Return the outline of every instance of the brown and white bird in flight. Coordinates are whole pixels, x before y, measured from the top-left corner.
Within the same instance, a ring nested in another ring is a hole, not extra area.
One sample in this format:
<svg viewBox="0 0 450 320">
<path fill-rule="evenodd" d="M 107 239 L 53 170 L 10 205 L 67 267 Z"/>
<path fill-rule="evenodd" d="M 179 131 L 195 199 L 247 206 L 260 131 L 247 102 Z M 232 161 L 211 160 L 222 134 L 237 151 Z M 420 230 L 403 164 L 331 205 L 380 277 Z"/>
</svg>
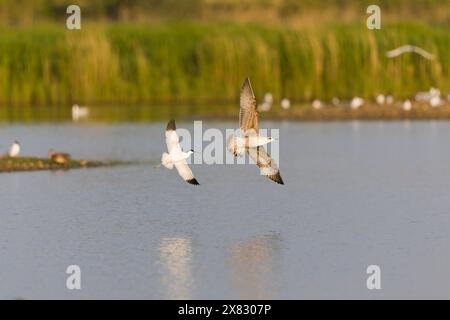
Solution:
<svg viewBox="0 0 450 320">
<path fill-rule="evenodd" d="M 241 89 L 240 96 L 240 112 L 239 116 L 240 132 L 240 136 L 234 135 L 230 136 L 227 143 L 228 150 L 236 156 L 241 155 L 246 151 L 261 171 L 261 174 L 266 176 L 279 184 L 284 184 L 277 165 L 271 157 L 266 151 L 263 146 L 273 141 L 274 139 L 270 137 L 259 136 L 258 114 L 256 100 L 249 78 L 246 78 Z"/>
<path fill-rule="evenodd" d="M 192 149 L 186 152 L 183 152 L 180 145 L 179 140 L 178 134 L 176 133 L 176 129 L 175 120 L 170 120 L 166 128 L 165 134 L 168 153 L 164 152 L 162 156 L 161 161 L 162 165 L 169 169 L 173 169 L 174 165 L 177 170 L 180 176 L 188 183 L 194 185 L 199 185 L 198 181 L 197 181 L 188 165 L 186 159 L 195 152 Z"/>
</svg>

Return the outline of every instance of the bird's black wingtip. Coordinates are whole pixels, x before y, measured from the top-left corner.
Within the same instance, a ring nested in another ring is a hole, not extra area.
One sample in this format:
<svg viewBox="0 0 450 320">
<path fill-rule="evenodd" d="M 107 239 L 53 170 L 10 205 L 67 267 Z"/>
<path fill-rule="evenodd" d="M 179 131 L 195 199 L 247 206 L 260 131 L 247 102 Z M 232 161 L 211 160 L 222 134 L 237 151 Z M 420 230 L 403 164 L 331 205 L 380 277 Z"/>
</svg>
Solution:
<svg viewBox="0 0 450 320">
<path fill-rule="evenodd" d="M 194 178 L 192 179 L 186 180 L 187 183 L 194 185 L 200 185 L 198 181 Z"/>
<path fill-rule="evenodd" d="M 284 185 L 284 182 L 280 174 L 278 172 L 277 174 L 270 176 L 268 176 L 271 180 L 281 185 Z"/>
<path fill-rule="evenodd" d="M 166 128 L 166 131 L 175 130 L 176 130 L 175 120 L 173 119 L 169 121 Z"/>
</svg>

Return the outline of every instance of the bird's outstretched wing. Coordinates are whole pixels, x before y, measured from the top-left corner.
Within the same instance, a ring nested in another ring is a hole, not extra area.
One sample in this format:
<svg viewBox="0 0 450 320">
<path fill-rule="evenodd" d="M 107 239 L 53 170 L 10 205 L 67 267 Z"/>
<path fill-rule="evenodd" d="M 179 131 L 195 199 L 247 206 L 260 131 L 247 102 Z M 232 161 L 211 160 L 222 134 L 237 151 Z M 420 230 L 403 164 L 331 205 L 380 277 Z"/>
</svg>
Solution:
<svg viewBox="0 0 450 320">
<path fill-rule="evenodd" d="M 262 146 L 254 148 L 247 148 L 247 152 L 252 159 L 261 170 L 261 174 L 266 176 L 270 179 L 278 183 L 283 185 L 284 183 L 282 179 L 278 168 L 275 162 Z"/>
<path fill-rule="evenodd" d="M 243 134 L 247 135 L 250 133 L 258 133 L 258 115 L 256 101 L 251 84 L 249 78 L 246 78 L 242 86 L 240 93 L 240 111 L 239 120 L 240 128 Z"/>
<path fill-rule="evenodd" d="M 433 60 L 434 56 L 430 53 L 419 47 L 411 45 L 404 45 L 402 46 L 387 52 L 386 55 L 387 57 L 392 58 L 396 57 L 406 52 L 412 52 L 416 53 L 429 60 Z"/>
<path fill-rule="evenodd" d="M 170 153 L 174 152 L 175 153 L 182 152 L 181 147 L 179 143 L 179 138 L 176 132 L 176 129 L 175 120 L 170 120 L 168 124 L 167 125 L 165 133 L 167 147 L 169 152 Z"/>
<path fill-rule="evenodd" d="M 186 159 L 181 161 L 177 162 L 174 164 L 179 174 L 187 183 L 195 185 L 200 185 L 194 176 L 192 171 L 187 163 Z"/>
</svg>

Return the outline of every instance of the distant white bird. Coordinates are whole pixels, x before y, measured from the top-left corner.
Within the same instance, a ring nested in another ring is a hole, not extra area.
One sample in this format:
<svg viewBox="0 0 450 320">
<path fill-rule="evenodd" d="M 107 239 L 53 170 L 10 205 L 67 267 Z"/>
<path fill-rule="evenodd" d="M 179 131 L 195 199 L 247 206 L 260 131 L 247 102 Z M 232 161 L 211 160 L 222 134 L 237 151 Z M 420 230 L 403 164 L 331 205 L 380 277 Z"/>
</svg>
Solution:
<svg viewBox="0 0 450 320">
<path fill-rule="evenodd" d="M 378 94 L 376 97 L 376 102 L 378 105 L 382 105 L 384 104 L 386 99 L 384 94 Z"/>
<path fill-rule="evenodd" d="M 175 120 L 170 120 L 166 128 L 165 134 L 168 153 L 164 152 L 162 156 L 161 161 L 162 165 L 169 169 L 173 169 L 174 165 L 180 176 L 188 183 L 194 185 L 199 185 L 198 181 L 197 181 L 188 165 L 186 159 L 195 152 L 192 149 L 187 152 L 183 152 L 179 143 L 179 138 L 176 132 Z"/>
<path fill-rule="evenodd" d="M 323 105 L 322 101 L 321 101 L 317 99 L 313 101 L 312 104 L 313 108 L 317 110 L 321 109 L 323 106 Z"/>
<path fill-rule="evenodd" d="M 433 87 L 429 89 L 429 91 L 418 92 L 415 96 L 415 100 L 419 102 L 427 102 L 433 107 L 437 107 L 441 105 L 442 105 L 441 92 L 438 88 Z"/>
<path fill-rule="evenodd" d="M 438 107 L 442 105 L 442 100 L 440 96 L 432 96 L 429 101 L 430 105 L 433 107 Z"/>
<path fill-rule="evenodd" d="M 441 91 L 437 88 L 432 87 L 431 89 L 430 87 L 429 94 L 431 97 L 435 96 L 439 96 L 441 95 Z"/>
<path fill-rule="evenodd" d="M 391 95 L 387 95 L 386 97 L 386 101 L 385 99 L 387 105 L 389 105 L 393 104 L 394 100 L 394 97 Z"/>
<path fill-rule="evenodd" d="M 429 91 L 429 102 L 432 107 L 438 107 L 442 105 L 443 103 L 441 97 L 441 92 L 439 89 L 432 87 Z"/>
<path fill-rule="evenodd" d="M 231 135 L 227 142 L 227 149 L 236 156 L 240 155 L 244 152 L 248 153 L 255 163 L 260 169 L 262 174 L 279 184 L 284 184 L 277 166 L 271 157 L 262 146 L 273 141 L 272 137 L 263 137 L 259 135 L 258 114 L 256 107 L 256 99 L 253 92 L 249 78 L 246 78 L 241 89 L 240 96 L 240 107 L 239 120 L 241 136 Z"/>
<path fill-rule="evenodd" d="M 363 99 L 359 97 L 355 97 L 351 100 L 350 105 L 352 109 L 357 109 L 364 105 L 364 99 Z"/>
<path fill-rule="evenodd" d="M 429 92 L 418 92 L 415 96 L 415 100 L 419 102 L 421 102 L 428 101 L 430 97 L 429 94 Z"/>
<path fill-rule="evenodd" d="M 72 117 L 73 121 L 77 121 L 83 118 L 84 118 L 88 117 L 89 113 L 89 109 L 88 108 L 83 106 L 78 106 L 80 105 L 76 104 L 72 106 Z"/>
<path fill-rule="evenodd" d="M 402 105 L 402 109 L 405 111 L 410 111 L 412 108 L 412 104 L 410 100 L 405 100 Z"/>
<path fill-rule="evenodd" d="M 333 106 L 338 106 L 340 103 L 340 99 L 336 97 L 332 98 L 331 102 Z"/>
<path fill-rule="evenodd" d="M 258 106 L 258 111 L 265 112 L 270 110 L 272 106 L 273 102 L 273 97 L 271 93 L 266 93 L 264 96 L 263 102 L 259 105 Z"/>
<path fill-rule="evenodd" d="M 281 103 L 280 103 L 282 108 L 286 110 L 290 108 L 291 104 L 289 99 L 285 98 L 284 97 L 281 101 Z"/>
<path fill-rule="evenodd" d="M 433 60 L 434 56 L 430 53 L 419 47 L 411 45 L 403 45 L 403 46 L 387 52 L 386 55 L 389 58 L 393 58 L 407 52 L 412 52 L 416 53 L 429 60 Z"/>
<path fill-rule="evenodd" d="M 20 153 L 21 147 L 19 142 L 18 141 L 14 141 L 14 142 L 10 147 L 8 152 L 8 156 L 11 157 L 17 157 Z"/>
</svg>

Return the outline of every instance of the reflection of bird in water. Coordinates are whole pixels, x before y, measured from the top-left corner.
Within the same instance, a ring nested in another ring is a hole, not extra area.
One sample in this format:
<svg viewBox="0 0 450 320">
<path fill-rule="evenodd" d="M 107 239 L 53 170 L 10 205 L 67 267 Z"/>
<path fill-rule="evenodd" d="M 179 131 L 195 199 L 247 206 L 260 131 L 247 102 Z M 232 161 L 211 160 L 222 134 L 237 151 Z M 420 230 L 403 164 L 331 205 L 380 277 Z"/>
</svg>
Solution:
<svg viewBox="0 0 450 320">
<path fill-rule="evenodd" d="M 238 289 L 239 293 L 239 299 L 273 299 L 276 289 L 275 282 L 276 254 L 279 248 L 279 243 L 280 239 L 278 235 L 264 235 L 250 240 L 235 244 L 229 247 L 230 256 L 228 260 L 231 268 L 231 277 L 232 285 Z"/>
<path fill-rule="evenodd" d="M 163 237 L 160 242 L 159 249 L 160 260 L 162 267 L 162 282 L 166 289 L 168 299 L 187 299 L 191 298 L 192 292 L 192 287 L 194 282 L 191 269 L 192 259 L 192 243 L 191 238 L 185 237 Z"/>
<path fill-rule="evenodd" d="M 52 162 L 59 164 L 64 164 L 68 163 L 71 159 L 70 153 L 69 155 L 68 153 L 57 152 L 52 149 L 50 149 L 48 153 L 48 155 Z"/>
</svg>

